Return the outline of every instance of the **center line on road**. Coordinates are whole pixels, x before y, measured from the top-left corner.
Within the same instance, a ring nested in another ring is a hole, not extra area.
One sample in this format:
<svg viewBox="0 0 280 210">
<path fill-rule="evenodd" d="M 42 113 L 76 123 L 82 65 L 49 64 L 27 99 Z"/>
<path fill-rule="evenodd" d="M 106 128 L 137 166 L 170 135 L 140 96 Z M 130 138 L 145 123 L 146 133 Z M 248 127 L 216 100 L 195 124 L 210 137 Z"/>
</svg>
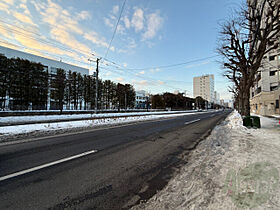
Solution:
<svg viewBox="0 0 280 210">
<path fill-rule="evenodd" d="M 75 159 L 92 154 L 97 152 L 97 150 L 91 150 L 77 155 L 65 158 L 52 162 L 38 166 L 28 169 L 14 173 L 1 177 L 0 178 L 0 182 L 8 179 L 12 178 L 29 173 L 45 168 L 49 167 L 65 162 Z"/>
<path fill-rule="evenodd" d="M 185 122 L 185 126 L 186 125 L 196 122 L 201 120 L 199 119 L 191 121 L 188 122 Z"/>
</svg>

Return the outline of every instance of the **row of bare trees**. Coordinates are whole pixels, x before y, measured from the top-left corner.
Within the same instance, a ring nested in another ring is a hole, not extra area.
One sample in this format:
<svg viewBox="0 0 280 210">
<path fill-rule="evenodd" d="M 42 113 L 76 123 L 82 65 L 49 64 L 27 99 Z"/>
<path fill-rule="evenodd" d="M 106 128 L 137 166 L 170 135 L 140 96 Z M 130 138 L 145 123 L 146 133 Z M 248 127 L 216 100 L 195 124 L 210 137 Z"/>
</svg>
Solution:
<svg viewBox="0 0 280 210">
<path fill-rule="evenodd" d="M 257 74 L 259 73 L 264 55 L 279 47 L 280 17 L 280 0 L 246 0 L 241 8 L 237 11 L 233 18 L 223 23 L 220 32 L 218 51 L 222 58 L 222 64 L 225 69 L 224 75 L 231 81 L 234 83 L 230 90 L 234 95 L 236 107 L 241 115 L 250 116 L 250 89 L 255 83 Z"/>
<path fill-rule="evenodd" d="M 84 110 L 95 109 L 96 85 L 96 78 L 88 75 L 82 75 L 76 72 L 66 71 L 62 69 L 58 69 L 54 72 L 48 72 L 48 69 L 41 64 L 18 58 L 8 58 L 3 55 L 0 55 L 0 110 L 8 109 L 13 110 L 26 110 L 30 109 L 35 110 L 44 110 L 48 109 L 62 111 L 63 109 L 74 110 Z M 98 109 L 119 109 L 134 108 L 135 104 L 135 91 L 132 85 L 126 84 L 115 83 L 109 80 L 98 80 Z"/>
</svg>

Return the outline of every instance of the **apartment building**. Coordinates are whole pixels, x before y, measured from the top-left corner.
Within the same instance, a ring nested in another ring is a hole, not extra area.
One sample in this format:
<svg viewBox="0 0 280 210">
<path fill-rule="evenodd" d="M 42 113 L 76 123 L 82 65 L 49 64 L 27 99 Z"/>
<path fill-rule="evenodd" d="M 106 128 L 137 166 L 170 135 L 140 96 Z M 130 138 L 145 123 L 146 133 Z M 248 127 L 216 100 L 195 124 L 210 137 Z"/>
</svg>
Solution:
<svg viewBox="0 0 280 210">
<path fill-rule="evenodd" d="M 280 48 L 273 51 L 264 56 L 262 64 L 260 71 L 256 77 L 256 81 L 254 87 L 251 88 L 251 97 L 250 101 L 251 107 L 251 111 L 254 113 L 264 115 L 269 115 L 280 114 L 279 106 L 280 94 Z"/>
<path fill-rule="evenodd" d="M 279 106 L 280 94 L 280 46 L 279 48 L 269 52 L 264 57 L 259 72 L 256 76 L 256 80 L 254 85 L 250 91 L 250 100 L 251 112 L 262 115 L 267 115 L 267 116 L 271 115 L 280 114 Z M 275 45 L 276 42 L 279 42 L 280 33 L 276 39 L 268 43 L 269 46 Z"/>
<path fill-rule="evenodd" d="M 215 103 L 215 99 L 214 82 L 214 75 L 210 74 L 212 75 L 205 75 L 193 78 L 193 97 L 196 98 L 197 96 L 201 96 L 201 97 L 209 102 L 214 103 Z"/>
</svg>

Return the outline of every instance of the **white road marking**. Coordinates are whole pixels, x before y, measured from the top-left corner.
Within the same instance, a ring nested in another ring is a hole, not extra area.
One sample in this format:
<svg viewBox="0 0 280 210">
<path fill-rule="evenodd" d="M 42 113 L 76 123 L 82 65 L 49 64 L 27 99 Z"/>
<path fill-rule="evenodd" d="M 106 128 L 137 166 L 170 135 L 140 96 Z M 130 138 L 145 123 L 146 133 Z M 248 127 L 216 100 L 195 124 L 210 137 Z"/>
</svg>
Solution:
<svg viewBox="0 0 280 210">
<path fill-rule="evenodd" d="M 214 114 L 213 114 L 209 117 L 214 117 L 216 115 Z"/>
<path fill-rule="evenodd" d="M 191 121 L 185 123 L 185 125 L 187 125 L 201 120 L 199 119 Z"/>
<path fill-rule="evenodd" d="M 62 159 L 52 162 L 38 166 L 28 169 L 14 173 L 1 177 L 0 178 L 0 182 L 8 179 L 16 177 L 22 175 L 39 170 L 45 168 L 59 164 L 65 162 L 75 159 L 92 154 L 97 152 L 97 150 L 93 150 L 86 152 L 73 156 Z"/>
</svg>

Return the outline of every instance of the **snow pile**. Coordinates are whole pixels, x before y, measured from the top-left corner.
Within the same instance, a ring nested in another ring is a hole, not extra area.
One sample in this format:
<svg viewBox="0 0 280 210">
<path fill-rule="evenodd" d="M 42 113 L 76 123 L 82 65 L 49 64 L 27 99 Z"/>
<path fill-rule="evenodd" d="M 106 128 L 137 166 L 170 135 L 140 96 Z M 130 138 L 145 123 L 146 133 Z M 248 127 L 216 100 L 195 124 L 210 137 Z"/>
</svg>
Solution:
<svg viewBox="0 0 280 210">
<path fill-rule="evenodd" d="M 272 115 L 272 117 L 279 119 L 280 119 L 280 115 Z"/>
<path fill-rule="evenodd" d="M 182 159 L 188 162 L 182 167 L 179 172 L 168 184 L 163 190 L 159 192 L 148 201 L 139 205 L 132 209 L 202 209 L 238 209 L 242 208 L 249 209 L 252 207 L 255 209 L 280 209 L 280 186 L 279 181 L 280 161 L 280 128 L 272 129 L 248 129 L 242 126 L 242 118 L 237 112 L 233 112 L 223 123 L 215 128 L 207 139 L 203 141 L 188 155 L 182 155 Z M 276 182 L 270 187 L 266 184 L 271 180 L 258 180 L 271 172 L 275 172 L 273 179 Z M 258 168 L 274 167 L 262 173 L 252 174 L 253 169 L 257 168 L 257 172 L 263 172 Z"/>
<path fill-rule="evenodd" d="M 244 128 L 243 125 L 243 121 L 241 116 L 235 109 L 232 114 L 227 118 L 227 123 L 228 121 L 227 126 L 230 127 L 232 129 L 241 128 L 243 129 Z"/>
<path fill-rule="evenodd" d="M 18 134 L 29 133 L 39 131 L 45 131 L 56 130 L 67 129 L 85 127 L 95 127 L 103 125 L 109 125 L 134 122 L 140 121 L 166 118 L 182 116 L 193 114 L 194 113 L 180 113 L 182 114 L 149 115 L 144 116 L 126 117 L 110 118 L 106 118 L 91 120 L 71 121 L 67 122 L 51 123 L 36 124 L 24 125 L 10 126 L 0 127 L 0 135 L 14 135 Z"/>
<path fill-rule="evenodd" d="M 70 119 L 68 120 L 75 119 L 94 118 L 115 117 L 121 117 L 134 115 L 135 116 L 147 115 L 164 114 L 172 114 L 185 113 L 187 112 L 192 113 L 197 112 L 194 110 L 191 110 L 187 111 L 175 111 L 147 112 L 138 112 L 118 113 L 112 113 L 92 114 L 83 114 L 63 115 L 45 115 L 25 116 L 18 116 L 0 117 L 0 122 L 3 123 L 30 122 L 39 121 L 41 122 L 53 120 L 59 120 Z"/>
</svg>

